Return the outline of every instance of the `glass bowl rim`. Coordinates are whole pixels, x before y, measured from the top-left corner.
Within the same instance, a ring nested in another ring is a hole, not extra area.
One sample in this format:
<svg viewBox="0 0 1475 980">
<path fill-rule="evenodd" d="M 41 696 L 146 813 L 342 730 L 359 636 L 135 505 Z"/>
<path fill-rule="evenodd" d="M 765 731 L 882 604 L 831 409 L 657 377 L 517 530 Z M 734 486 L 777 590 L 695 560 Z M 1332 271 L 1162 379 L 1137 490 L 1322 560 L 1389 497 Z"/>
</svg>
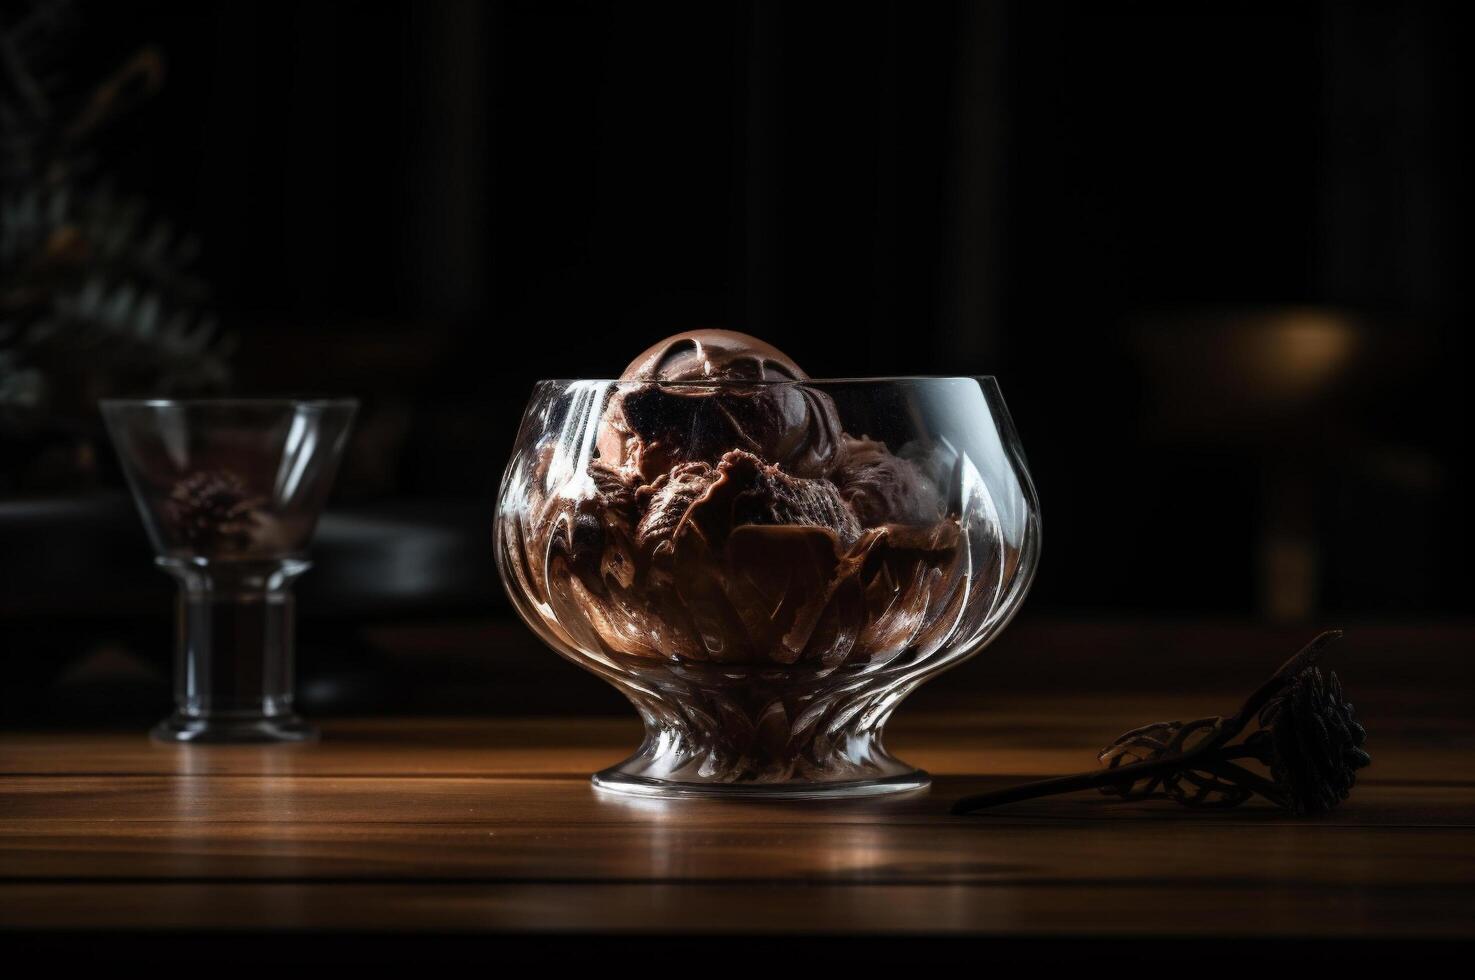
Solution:
<svg viewBox="0 0 1475 980">
<path fill-rule="evenodd" d="M 108 398 L 98 399 L 98 405 L 104 409 L 115 408 L 297 408 L 331 409 L 336 408 L 357 409 L 361 402 L 355 397 L 282 397 L 263 396 L 259 397 L 200 397 Z"/>
<path fill-rule="evenodd" d="M 893 375 L 889 376 L 858 376 L 848 377 L 792 379 L 699 378 L 674 380 L 660 379 L 545 378 L 535 381 L 537 386 L 583 384 L 639 386 L 710 388 L 749 388 L 759 386 L 777 387 L 792 386 L 826 386 L 926 382 L 985 382 L 997 385 L 996 375 Z"/>
</svg>

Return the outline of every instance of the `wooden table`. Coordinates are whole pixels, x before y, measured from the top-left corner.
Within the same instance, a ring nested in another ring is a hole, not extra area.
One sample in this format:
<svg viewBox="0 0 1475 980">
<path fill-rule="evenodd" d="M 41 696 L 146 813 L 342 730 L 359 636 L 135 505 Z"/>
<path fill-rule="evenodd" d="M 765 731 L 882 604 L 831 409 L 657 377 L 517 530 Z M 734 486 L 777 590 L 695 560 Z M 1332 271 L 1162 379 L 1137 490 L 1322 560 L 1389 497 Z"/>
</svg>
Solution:
<svg viewBox="0 0 1475 980">
<path fill-rule="evenodd" d="M 564 936 L 604 937 L 604 950 L 662 935 L 672 942 L 788 941 L 911 957 L 980 942 L 1034 958 L 1111 948 L 1161 957 L 1164 942 L 1246 951 L 1246 944 L 1345 938 L 1337 948 L 1359 956 L 1403 950 L 1410 941 L 1468 939 L 1475 934 L 1475 730 L 1466 664 L 1433 659 L 1412 668 L 1364 646 L 1342 671 L 1368 725 L 1374 762 L 1342 811 L 1298 820 L 1256 803 L 1234 812 L 1187 812 L 1165 802 L 1118 804 L 1092 794 L 1040 800 L 965 818 L 947 816 L 947 804 L 964 793 L 1091 766 L 1095 749 L 1121 731 L 1148 721 L 1228 712 L 1286 650 L 1280 646 L 1209 673 L 1243 675 L 1236 689 L 1141 693 L 1071 689 L 1068 668 L 1041 651 L 1041 671 L 1055 686 L 985 691 L 904 707 L 893 725 L 892 749 L 935 774 L 931 793 L 864 803 L 643 802 L 595 793 L 587 774 L 623 757 L 639 738 L 634 717 L 329 721 L 321 745 L 261 748 L 156 746 L 137 733 L 12 733 L 0 737 L 0 927 L 9 941 L 65 947 L 84 938 L 107 940 L 122 954 L 191 949 L 193 939 L 242 959 L 284 949 L 251 941 L 267 933 L 304 951 L 351 938 L 353 951 L 423 959 L 431 933 L 437 950 L 512 950 L 520 942 L 570 955 Z"/>
</svg>

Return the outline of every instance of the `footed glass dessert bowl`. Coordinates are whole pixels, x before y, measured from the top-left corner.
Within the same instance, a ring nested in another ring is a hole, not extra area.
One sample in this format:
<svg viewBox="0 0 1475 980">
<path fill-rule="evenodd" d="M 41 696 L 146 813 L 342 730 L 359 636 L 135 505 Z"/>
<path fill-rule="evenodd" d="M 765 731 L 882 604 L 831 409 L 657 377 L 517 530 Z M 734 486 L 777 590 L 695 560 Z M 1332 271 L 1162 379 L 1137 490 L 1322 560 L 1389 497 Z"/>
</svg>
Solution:
<svg viewBox="0 0 1475 980">
<path fill-rule="evenodd" d="M 174 713 L 152 730 L 160 741 L 244 743 L 293 742 L 316 738 L 316 731 L 296 713 L 294 670 L 295 615 L 294 580 L 310 568 L 307 549 L 337 471 L 357 403 L 350 399 L 154 399 L 102 401 L 101 409 L 161 568 L 178 581 Z"/>
<path fill-rule="evenodd" d="M 631 700 L 645 723 L 645 740 L 633 756 L 593 777 L 597 787 L 638 795 L 863 796 L 926 787 L 926 774 L 886 752 L 881 731 L 897 704 L 923 681 L 979 652 L 1009 622 L 1029 587 L 1040 551 L 1037 503 L 999 389 L 991 378 L 904 378 L 827 381 L 786 378 L 785 359 L 733 376 L 704 362 L 703 378 L 670 379 L 677 371 L 645 372 L 623 381 L 544 381 L 535 387 L 501 488 L 495 530 L 496 555 L 508 593 L 521 616 L 556 652 L 611 682 Z"/>
</svg>

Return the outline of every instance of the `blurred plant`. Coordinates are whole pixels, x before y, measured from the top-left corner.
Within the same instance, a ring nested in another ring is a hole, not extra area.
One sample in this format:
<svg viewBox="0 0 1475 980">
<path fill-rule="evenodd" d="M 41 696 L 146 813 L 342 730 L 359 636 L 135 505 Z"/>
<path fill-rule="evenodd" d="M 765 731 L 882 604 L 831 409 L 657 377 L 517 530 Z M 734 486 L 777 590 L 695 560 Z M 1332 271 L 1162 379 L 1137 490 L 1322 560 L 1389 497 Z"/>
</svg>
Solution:
<svg viewBox="0 0 1475 980">
<path fill-rule="evenodd" d="M 57 489 L 89 484 L 94 475 L 98 398 L 123 394 L 172 395 L 216 391 L 228 381 L 233 339 L 221 335 L 207 307 L 208 289 L 188 271 L 198 254 L 197 243 L 154 214 L 146 201 L 117 192 L 94 150 L 95 137 L 161 88 L 165 70 L 159 50 L 145 46 L 99 83 L 78 92 L 71 79 L 80 15 L 70 0 L 35 0 L 14 14 L 9 4 L 0 14 L 0 351 L 0 451 L 9 465 L 0 468 L 0 489 Z"/>
</svg>

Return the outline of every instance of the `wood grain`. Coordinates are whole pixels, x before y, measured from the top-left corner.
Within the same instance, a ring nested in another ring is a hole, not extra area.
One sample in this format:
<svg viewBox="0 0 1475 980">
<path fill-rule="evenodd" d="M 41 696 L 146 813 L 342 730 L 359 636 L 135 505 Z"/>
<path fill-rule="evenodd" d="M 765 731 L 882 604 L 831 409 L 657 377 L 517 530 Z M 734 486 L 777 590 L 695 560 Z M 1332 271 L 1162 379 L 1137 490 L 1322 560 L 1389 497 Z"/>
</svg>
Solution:
<svg viewBox="0 0 1475 980">
<path fill-rule="evenodd" d="M 895 751 L 938 777 L 931 792 L 898 799 L 849 803 L 651 802 L 599 795 L 586 776 L 633 748 L 639 731 L 632 718 L 392 719 L 330 722 L 320 745 L 263 748 L 158 746 L 135 733 L 16 733 L 0 736 L 0 928 L 15 931 L 161 930 L 311 933 L 325 929 L 393 932 L 1121 937 L 1470 938 L 1475 935 L 1475 729 L 1464 694 L 1445 685 L 1421 703 L 1410 689 L 1370 700 L 1373 760 L 1344 810 L 1298 821 L 1260 804 L 1232 812 L 1191 813 L 1157 802 L 1117 804 L 1092 794 L 1034 801 L 965 819 L 946 815 L 949 801 L 982 788 L 1090 766 L 1097 747 L 1124 729 L 1152 720 L 1229 710 L 1237 698 L 1213 693 L 1104 698 L 1092 693 L 999 692 L 973 697 L 966 707 L 900 717 L 889 740 Z"/>
</svg>

